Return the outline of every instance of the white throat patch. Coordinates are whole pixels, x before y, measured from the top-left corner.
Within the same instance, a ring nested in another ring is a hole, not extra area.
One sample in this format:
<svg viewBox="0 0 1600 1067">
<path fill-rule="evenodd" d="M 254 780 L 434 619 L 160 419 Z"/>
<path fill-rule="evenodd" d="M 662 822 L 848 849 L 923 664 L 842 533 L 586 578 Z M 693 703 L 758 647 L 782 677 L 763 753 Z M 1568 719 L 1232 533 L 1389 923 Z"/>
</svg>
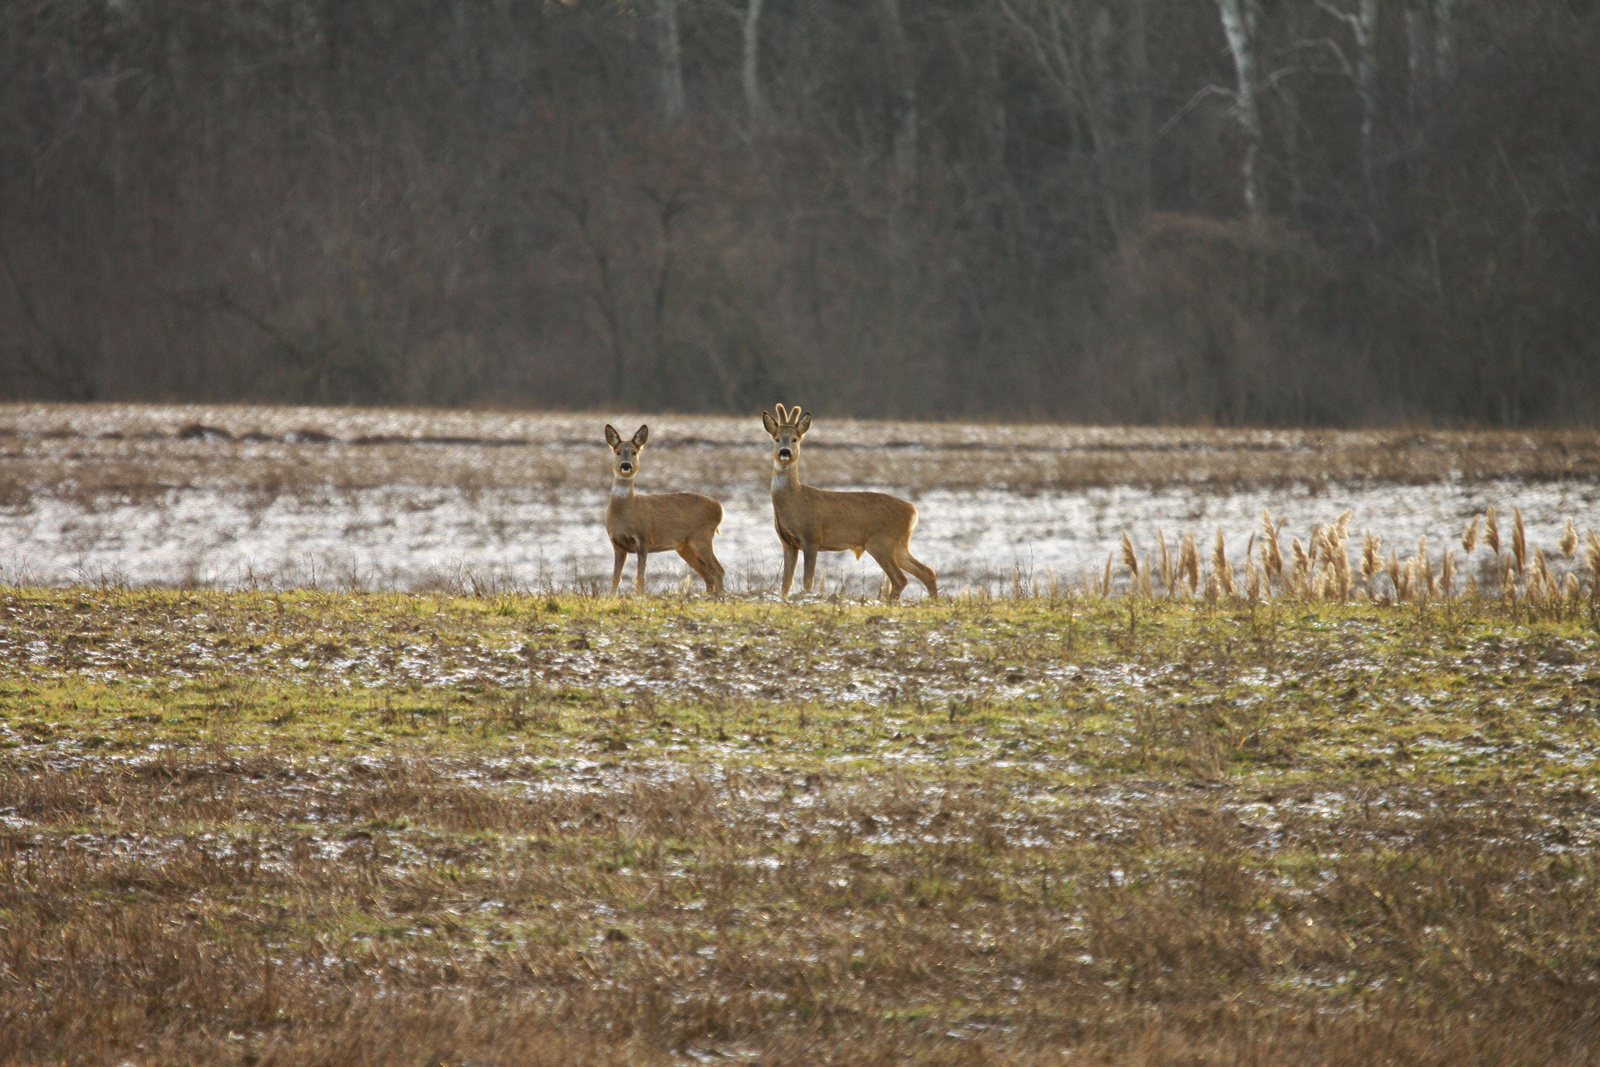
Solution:
<svg viewBox="0 0 1600 1067">
<path fill-rule="evenodd" d="M 612 498 L 625 499 L 629 497 L 633 494 L 633 488 L 631 479 L 625 481 L 619 479 L 614 482 L 611 491 Z"/>
</svg>

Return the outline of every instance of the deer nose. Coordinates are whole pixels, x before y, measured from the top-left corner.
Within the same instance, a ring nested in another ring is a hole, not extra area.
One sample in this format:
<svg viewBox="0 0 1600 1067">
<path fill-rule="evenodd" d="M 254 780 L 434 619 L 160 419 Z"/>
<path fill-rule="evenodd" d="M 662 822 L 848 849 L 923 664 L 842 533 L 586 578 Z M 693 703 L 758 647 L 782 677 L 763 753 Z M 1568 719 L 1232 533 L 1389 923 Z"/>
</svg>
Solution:
<svg viewBox="0 0 1600 1067">
<path fill-rule="evenodd" d="M 791 458 L 791 450 L 787 448 L 780 448 L 778 452 L 778 457 L 782 460 L 787 460 Z"/>
<path fill-rule="evenodd" d="M 628 473 L 633 469 L 631 463 L 623 462 L 620 466 L 620 470 L 624 473 Z"/>
</svg>

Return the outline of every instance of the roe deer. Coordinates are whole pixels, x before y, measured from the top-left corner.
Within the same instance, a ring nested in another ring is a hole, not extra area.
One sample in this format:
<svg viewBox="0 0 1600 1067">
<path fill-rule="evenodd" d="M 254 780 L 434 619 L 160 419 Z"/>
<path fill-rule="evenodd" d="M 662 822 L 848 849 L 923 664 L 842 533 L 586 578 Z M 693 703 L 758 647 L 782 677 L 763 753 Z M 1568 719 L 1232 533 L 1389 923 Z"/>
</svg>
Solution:
<svg viewBox="0 0 1600 1067">
<path fill-rule="evenodd" d="M 634 590 L 637 595 L 644 593 L 647 555 L 654 551 L 675 550 L 705 582 L 710 595 L 721 596 L 725 571 L 713 553 L 713 537 L 719 532 L 724 510 L 718 501 L 696 493 L 635 494 L 633 486 L 639 467 L 640 454 L 648 438 L 648 426 L 642 425 L 628 442 L 609 424 L 605 425 L 605 437 L 613 452 L 614 481 L 607 507 L 605 526 L 615 554 L 612 595 L 617 594 L 627 556 L 637 552 L 638 564 Z"/>
<path fill-rule="evenodd" d="M 907 583 L 906 570 L 923 583 L 931 597 L 938 597 L 936 573 L 910 555 L 908 544 L 919 517 L 914 505 L 883 493 L 827 491 L 800 484 L 798 466 L 801 440 L 811 425 L 812 417 L 797 406 L 787 411 L 782 404 L 776 405 L 777 417 L 763 410 L 763 425 L 774 440 L 772 491 L 776 529 L 784 550 L 783 596 L 789 593 L 798 556 L 804 552 L 803 590 L 811 591 L 818 551 L 852 551 L 858 560 L 865 551 L 883 568 L 891 587 L 885 599 L 896 601 Z"/>
</svg>

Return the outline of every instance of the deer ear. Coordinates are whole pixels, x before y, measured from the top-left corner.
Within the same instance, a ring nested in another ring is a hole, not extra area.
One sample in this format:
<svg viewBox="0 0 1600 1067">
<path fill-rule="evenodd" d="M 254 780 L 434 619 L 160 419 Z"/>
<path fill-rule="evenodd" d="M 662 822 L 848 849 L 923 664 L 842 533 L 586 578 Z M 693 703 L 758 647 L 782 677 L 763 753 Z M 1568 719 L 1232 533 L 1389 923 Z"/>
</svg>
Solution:
<svg viewBox="0 0 1600 1067">
<path fill-rule="evenodd" d="M 644 447 L 648 439 L 649 431 L 647 425 L 641 425 L 634 435 L 632 440 L 635 447 L 640 448 Z"/>
<path fill-rule="evenodd" d="M 769 435 L 775 438 L 777 436 L 779 425 L 778 421 L 774 419 L 773 415 L 767 411 L 763 410 L 762 415 L 762 421 L 764 429 Z"/>
<path fill-rule="evenodd" d="M 606 424 L 604 429 L 605 439 L 610 447 L 615 450 L 621 443 L 621 439 L 620 435 L 612 425 Z"/>
<path fill-rule="evenodd" d="M 798 436 L 802 436 L 809 430 L 812 420 L 812 415 L 808 412 L 799 416 L 796 425 L 796 432 Z"/>
</svg>

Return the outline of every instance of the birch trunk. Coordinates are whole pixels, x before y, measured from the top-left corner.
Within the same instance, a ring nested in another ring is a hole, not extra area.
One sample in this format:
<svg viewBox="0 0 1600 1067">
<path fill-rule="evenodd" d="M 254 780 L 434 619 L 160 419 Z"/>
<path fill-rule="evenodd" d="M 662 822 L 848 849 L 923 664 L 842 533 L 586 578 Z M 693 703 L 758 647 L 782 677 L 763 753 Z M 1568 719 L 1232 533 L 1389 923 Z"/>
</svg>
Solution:
<svg viewBox="0 0 1600 1067">
<path fill-rule="evenodd" d="M 743 25 L 742 58 L 742 81 L 747 110 L 750 133 L 755 134 L 765 131 L 767 123 L 767 109 L 759 78 L 759 26 L 763 0 L 748 0 Z"/>
<path fill-rule="evenodd" d="M 1242 193 L 1247 214 L 1254 220 L 1260 219 L 1265 209 L 1257 171 L 1257 158 L 1263 139 L 1257 88 L 1257 66 L 1255 50 L 1256 0 L 1216 0 L 1236 70 L 1237 82 L 1235 112 L 1244 135 L 1245 145 L 1241 167 Z"/>
</svg>

